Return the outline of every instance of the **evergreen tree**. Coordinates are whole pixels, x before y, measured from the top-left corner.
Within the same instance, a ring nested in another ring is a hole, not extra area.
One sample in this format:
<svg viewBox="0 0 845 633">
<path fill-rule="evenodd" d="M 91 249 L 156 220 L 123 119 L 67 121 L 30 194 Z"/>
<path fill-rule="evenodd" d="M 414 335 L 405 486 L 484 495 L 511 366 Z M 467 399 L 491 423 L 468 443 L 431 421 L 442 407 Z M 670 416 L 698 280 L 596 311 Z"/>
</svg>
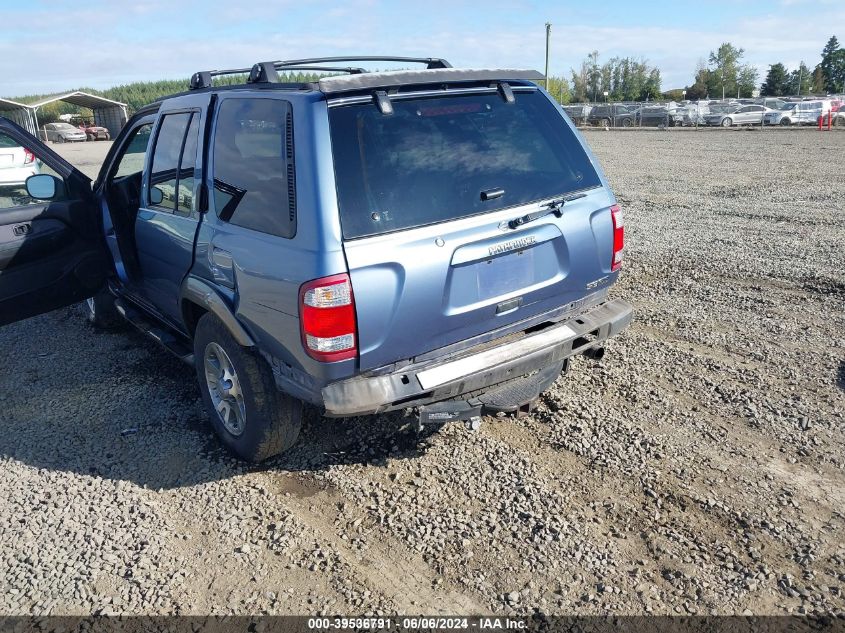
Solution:
<svg viewBox="0 0 845 633">
<path fill-rule="evenodd" d="M 817 94 L 820 95 L 826 93 L 826 80 L 823 72 L 820 66 L 817 66 L 813 74 L 812 84 L 811 88 L 813 94 Z"/>
<path fill-rule="evenodd" d="M 842 51 L 837 38 L 834 34 L 828 41 L 822 51 L 822 59 L 816 69 L 820 69 L 824 77 L 824 90 L 831 92 L 835 92 L 839 89 L 839 85 L 845 80 L 845 60 L 840 53 Z"/>
<path fill-rule="evenodd" d="M 786 67 L 781 63 L 775 63 L 770 66 L 764 82 L 761 86 L 760 92 L 761 96 L 782 96 L 790 93 L 789 82 L 789 78 Z"/>
</svg>

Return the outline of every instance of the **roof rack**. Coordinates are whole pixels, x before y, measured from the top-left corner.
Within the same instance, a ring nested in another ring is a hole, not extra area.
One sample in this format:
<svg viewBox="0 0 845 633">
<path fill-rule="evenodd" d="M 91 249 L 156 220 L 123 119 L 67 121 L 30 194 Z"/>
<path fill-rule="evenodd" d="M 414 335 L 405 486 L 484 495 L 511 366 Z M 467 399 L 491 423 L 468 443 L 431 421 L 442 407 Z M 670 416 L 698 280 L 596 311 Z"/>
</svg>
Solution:
<svg viewBox="0 0 845 633">
<path fill-rule="evenodd" d="M 260 62 L 248 68 L 225 70 L 199 71 L 192 76 L 190 82 L 190 89 L 195 90 L 212 87 L 212 78 L 225 75 L 248 74 L 248 83 L 276 83 L 280 81 L 278 71 L 305 70 L 312 70 L 328 72 L 338 72 L 350 74 L 361 74 L 367 72 L 365 68 L 353 67 L 323 66 L 327 63 L 350 62 L 393 62 L 425 64 L 427 69 L 444 69 L 453 67 L 443 58 L 427 58 L 380 56 L 360 56 L 348 57 L 335 57 L 311 58 L 293 60 L 284 60 L 269 62 Z"/>
<path fill-rule="evenodd" d="M 295 60 L 277 61 L 272 63 L 277 67 L 282 68 L 294 65 L 359 61 L 370 62 L 391 62 L 414 63 L 425 64 L 427 69 L 435 69 L 452 68 L 451 64 L 443 58 L 427 58 L 407 57 L 385 56 L 342 56 L 338 57 L 311 58 Z"/>
</svg>

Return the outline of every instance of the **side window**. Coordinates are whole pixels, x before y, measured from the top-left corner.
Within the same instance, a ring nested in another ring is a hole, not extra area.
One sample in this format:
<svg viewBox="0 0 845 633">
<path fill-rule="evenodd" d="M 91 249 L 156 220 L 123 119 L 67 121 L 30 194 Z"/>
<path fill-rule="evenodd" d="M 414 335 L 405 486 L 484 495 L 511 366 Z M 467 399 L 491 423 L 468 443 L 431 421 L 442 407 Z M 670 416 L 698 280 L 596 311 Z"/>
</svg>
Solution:
<svg viewBox="0 0 845 633">
<path fill-rule="evenodd" d="M 133 131 L 130 139 L 124 150 L 123 154 L 119 160 L 113 178 L 120 178 L 141 173 L 143 169 L 144 161 L 151 133 L 152 127 L 152 123 L 147 123 L 140 126 Z"/>
<path fill-rule="evenodd" d="M 194 174 L 197 155 L 200 115 L 195 113 L 192 117 L 188 128 L 181 157 L 178 178 L 178 190 L 177 213 L 189 215 L 193 210 Z"/>
<path fill-rule="evenodd" d="M 234 98 L 223 100 L 218 113 L 214 143 L 214 203 L 219 218 L 232 224 L 269 234 L 287 238 L 294 237 L 296 230 L 295 181 L 294 174 L 292 112 L 289 102 L 275 99 L 249 99 Z"/>
<path fill-rule="evenodd" d="M 50 174 L 61 180 L 61 176 L 44 164 L 35 153 L 6 134 L 0 132 L 0 211 L 33 204 L 45 204 L 44 201 L 31 198 L 27 193 L 25 184 L 28 177 L 39 174 Z M 63 199 L 62 191 L 53 200 Z"/>
<path fill-rule="evenodd" d="M 191 117 L 191 113 L 164 115 L 156 138 L 151 170 L 149 198 L 151 205 L 161 209 L 175 210 L 177 197 L 178 171 L 181 152 L 189 122 Z"/>
</svg>

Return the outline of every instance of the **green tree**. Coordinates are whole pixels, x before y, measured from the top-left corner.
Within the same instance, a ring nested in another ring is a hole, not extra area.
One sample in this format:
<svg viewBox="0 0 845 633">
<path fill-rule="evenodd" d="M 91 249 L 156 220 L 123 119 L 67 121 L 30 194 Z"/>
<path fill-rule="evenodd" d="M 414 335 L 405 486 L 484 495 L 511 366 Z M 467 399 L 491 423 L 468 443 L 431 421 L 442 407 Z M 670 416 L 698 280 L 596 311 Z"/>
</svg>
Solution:
<svg viewBox="0 0 845 633">
<path fill-rule="evenodd" d="M 739 68 L 737 80 L 737 92 L 738 98 L 749 98 L 753 97 L 757 85 L 759 74 L 757 68 L 750 65 L 744 65 Z"/>
<path fill-rule="evenodd" d="M 787 94 L 791 91 L 789 85 L 789 77 L 785 65 L 781 63 L 775 63 L 770 66 L 765 79 L 760 89 L 761 96 L 783 96 Z"/>
<path fill-rule="evenodd" d="M 588 56 L 587 67 L 587 80 L 588 92 L 591 100 L 595 102 L 598 100 L 601 88 L 601 80 L 602 76 L 601 69 L 598 64 L 598 59 L 599 55 L 598 51 L 594 51 Z"/>
<path fill-rule="evenodd" d="M 569 83 L 564 77 L 550 76 L 549 78 L 547 91 L 558 101 L 563 104 L 570 103 L 571 97 Z"/>
<path fill-rule="evenodd" d="M 737 81 L 739 73 L 739 62 L 744 54 L 744 49 L 738 48 L 729 43 L 723 43 L 716 52 L 711 51 L 709 58 L 709 64 L 711 68 L 710 76 L 712 83 L 708 86 L 712 93 L 720 94 L 722 98 L 733 95 L 737 90 Z"/>
<path fill-rule="evenodd" d="M 825 76 L 820 66 L 817 66 L 813 74 L 812 84 L 811 88 L 813 94 L 818 94 L 820 95 L 826 93 L 826 81 Z"/>
<path fill-rule="evenodd" d="M 595 51 L 582 62 L 580 71 L 572 70 L 572 91 L 573 101 L 604 101 L 604 92 L 608 92 L 608 99 L 615 101 L 641 101 L 659 96 L 661 92 L 661 78 L 659 69 L 652 66 L 645 60 L 637 60 L 628 57 L 624 58 L 614 57 L 601 66 L 597 65 L 599 53 Z"/>
<path fill-rule="evenodd" d="M 571 71 L 572 79 L 572 83 L 571 98 L 572 102 L 581 103 L 588 101 L 588 68 L 586 62 L 582 62 L 581 69 L 577 73 L 574 69 Z"/>
<path fill-rule="evenodd" d="M 643 87 L 643 89 L 638 100 L 653 100 L 657 98 L 661 95 L 661 84 L 662 82 L 659 69 L 655 68 L 648 69 L 648 76 Z"/>
<path fill-rule="evenodd" d="M 845 92 L 845 49 L 840 48 L 832 55 L 831 64 L 831 76 L 829 82 L 829 86 L 830 92 L 837 93 Z"/>
<path fill-rule="evenodd" d="M 816 69 L 820 69 L 824 77 L 824 89 L 829 92 L 836 92 L 840 91 L 845 83 L 845 53 L 841 47 L 835 34 L 828 41 L 822 51 L 822 59 Z"/>
<path fill-rule="evenodd" d="M 687 98 L 693 100 L 703 99 L 709 97 L 709 90 L 708 86 L 711 80 L 710 75 L 710 71 L 705 60 L 700 59 L 696 69 L 695 80 L 692 86 L 686 86 Z"/>
<path fill-rule="evenodd" d="M 798 69 L 792 71 L 789 76 L 788 85 L 788 94 L 795 95 L 806 95 L 812 93 L 812 82 L 813 74 L 803 61 L 801 61 Z"/>
</svg>

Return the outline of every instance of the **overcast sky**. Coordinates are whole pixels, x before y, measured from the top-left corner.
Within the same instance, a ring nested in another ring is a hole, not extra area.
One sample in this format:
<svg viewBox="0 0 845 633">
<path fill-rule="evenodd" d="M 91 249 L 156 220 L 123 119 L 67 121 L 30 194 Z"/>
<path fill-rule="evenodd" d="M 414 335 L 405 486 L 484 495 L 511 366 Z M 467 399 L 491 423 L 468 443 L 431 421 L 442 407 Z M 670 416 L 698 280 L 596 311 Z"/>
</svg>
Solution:
<svg viewBox="0 0 845 633">
<path fill-rule="evenodd" d="M 759 67 L 762 78 L 769 64 L 780 61 L 795 68 L 801 59 L 813 68 L 827 39 L 834 34 L 845 41 L 845 2 L 822 0 L 719 0 L 651 2 L 622 1 L 434 0 L 413 3 L 400 0 L 352 0 L 337 2 L 295 0 L 0 0 L 4 25 L 0 48 L 0 97 L 53 92 L 84 86 L 103 88 L 132 81 L 187 77 L 196 70 L 248 66 L 257 61 L 348 54 L 385 54 L 446 57 L 456 67 L 528 67 L 542 70 L 544 59 L 544 22 L 552 22 L 551 74 L 566 74 L 594 49 L 600 51 L 599 63 L 615 55 L 643 58 L 662 69 L 664 90 L 691 83 L 696 63 L 725 40 L 746 49 L 746 61 Z"/>
</svg>

